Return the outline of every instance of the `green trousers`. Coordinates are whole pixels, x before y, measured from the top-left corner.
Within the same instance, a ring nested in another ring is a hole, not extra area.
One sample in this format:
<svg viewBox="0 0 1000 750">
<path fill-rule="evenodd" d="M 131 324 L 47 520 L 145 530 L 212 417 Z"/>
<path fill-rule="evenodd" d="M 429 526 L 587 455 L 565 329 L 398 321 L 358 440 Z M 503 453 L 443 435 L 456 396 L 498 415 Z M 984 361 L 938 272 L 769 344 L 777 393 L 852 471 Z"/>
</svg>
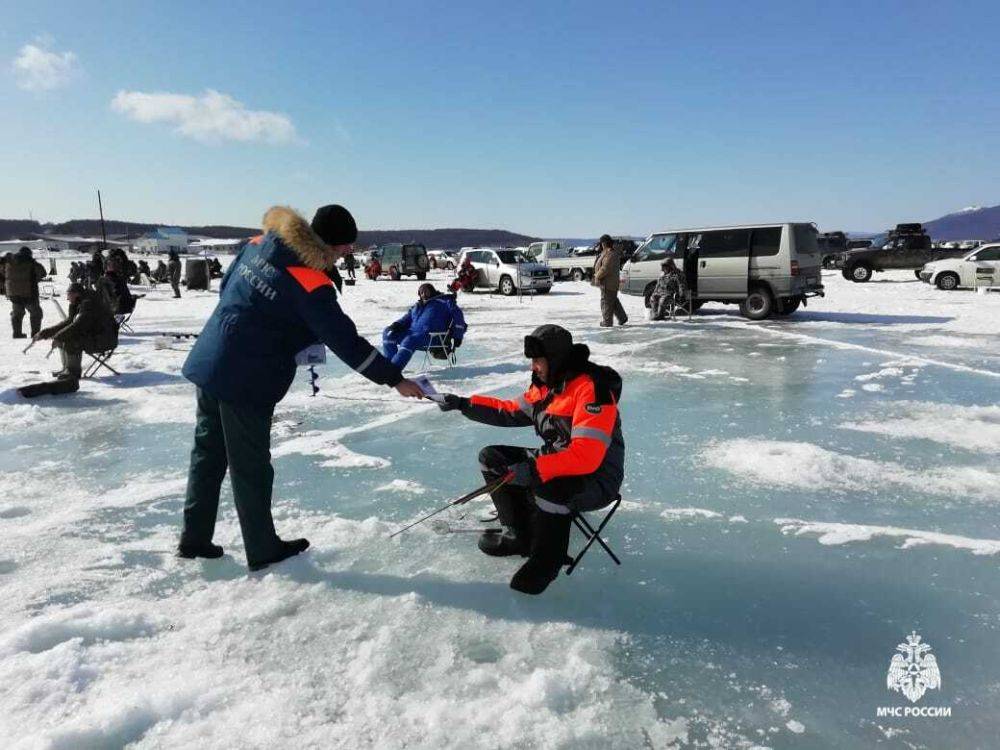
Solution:
<svg viewBox="0 0 1000 750">
<path fill-rule="evenodd" d="M 194 446 L 192 450 L 183 519 L 182 544 L 199 545 L 211 542 L 215 529 L 221 485 L 228 468 L 248 563 L 267 561 L 278 553 L 280 545 L 271 514 L 273 474 L 270 458 L 270 431 L 274 404 L 265 407 L 241 405 L 221 401 L 198 387 Z"/>
</svg>

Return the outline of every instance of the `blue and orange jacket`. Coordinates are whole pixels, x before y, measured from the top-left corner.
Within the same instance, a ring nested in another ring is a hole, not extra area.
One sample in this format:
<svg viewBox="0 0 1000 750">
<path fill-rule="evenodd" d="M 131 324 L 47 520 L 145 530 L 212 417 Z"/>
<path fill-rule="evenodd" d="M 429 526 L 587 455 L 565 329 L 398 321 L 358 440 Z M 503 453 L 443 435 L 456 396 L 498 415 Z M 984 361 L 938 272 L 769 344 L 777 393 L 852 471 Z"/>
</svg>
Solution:
<svg viewBox="0 0 1000 750">
<path fill-rule="evenodd" d="M 617 493 L 623 480 L 625 450 L 618 405 L 621 392 L 621 379 L 614 370 L 587 362 L 561 384 L 553 388 L 536 382 L 522 395 L 513 401 L 480 395 L 472 396 L 462 414 L 475 421 L 496 426 L 534 426 L 536 433 L 544 442 L 536 459 L 536 469 L 542 483 L 561 477 L 590 475 L 597 479 L 608 492 Z"/>
<path fill-rule="evenodd" d="M 386 360 L 370 343 L 360 336 L 352 320 L 340 309 L 332 280 L 323 269 L 333 266 L 327 249 L 300 215 L 285 207 L 274 207 L 265 214 L 263 228 L 265 234 L 244 246 L 221 281 L 219 302 L 184 364 L 183 375 L 221 401 L 259 405 L 277 404 L 289 390 L 296 370 L 295 357 L 298 351 L 316 342 L 323 342 L 346 364 L 375 383 L 395 385 L 403 379 L 399 369 Z"/>
</svg>

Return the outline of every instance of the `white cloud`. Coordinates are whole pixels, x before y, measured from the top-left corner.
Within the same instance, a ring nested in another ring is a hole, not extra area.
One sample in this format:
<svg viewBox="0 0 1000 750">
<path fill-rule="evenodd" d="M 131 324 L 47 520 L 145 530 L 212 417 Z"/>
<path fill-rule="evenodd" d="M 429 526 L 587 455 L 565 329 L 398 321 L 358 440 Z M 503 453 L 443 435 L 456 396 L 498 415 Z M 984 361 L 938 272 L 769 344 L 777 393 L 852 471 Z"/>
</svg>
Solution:
<svg viewBox="0 0 1000 750">
<path fill-rule="evenodd" d="M 175 126 L 175 132 L 202 142 L 210 143 L 226 140 L 280 144 L 298 141 L 294 125 L 287 115 L 277 112 L 247 109 L 243 103 L 226 94 L 209 89 L 199 96 L 170 93 L 147 93 L 135 91 L 119 91 L 110 104 L 112 109 L 139 123 L 166 123 Z"/>
<path fill-rule="evenodd" d="M 48 49 L 51 43 L 48 39 L 39 39 L 34 43 L 24 44 L 11 65 L 19 88 L 29 91 L 45 91 L 55 89 L 69 83 L 78 72 L 77 57 L 72 51 L 55 52 Z"/>
</svg>

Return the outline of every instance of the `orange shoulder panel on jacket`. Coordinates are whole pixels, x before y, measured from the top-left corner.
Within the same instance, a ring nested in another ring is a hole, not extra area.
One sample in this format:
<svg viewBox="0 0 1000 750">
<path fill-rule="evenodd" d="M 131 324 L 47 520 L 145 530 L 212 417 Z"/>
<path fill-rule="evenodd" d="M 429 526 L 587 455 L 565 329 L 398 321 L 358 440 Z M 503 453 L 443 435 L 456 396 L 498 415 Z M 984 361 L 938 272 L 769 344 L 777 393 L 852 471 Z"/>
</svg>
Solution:
<svg viewBox="0 0 1000 750">
<path fill-rule="evenodd" d="M 305 291 L 309 293 L 323 286 L 333 286 L 333 282 L 326 273 L 315 269 L 303 266 L 288 266 L 286 269 Z"/>
<path fill-rule="evenodd" d="M 263 234 L 252 237 L 249 239 L 248 243 L 254 245 L 258 245 L 262 243 L 264 236 Z"/>
</svg>

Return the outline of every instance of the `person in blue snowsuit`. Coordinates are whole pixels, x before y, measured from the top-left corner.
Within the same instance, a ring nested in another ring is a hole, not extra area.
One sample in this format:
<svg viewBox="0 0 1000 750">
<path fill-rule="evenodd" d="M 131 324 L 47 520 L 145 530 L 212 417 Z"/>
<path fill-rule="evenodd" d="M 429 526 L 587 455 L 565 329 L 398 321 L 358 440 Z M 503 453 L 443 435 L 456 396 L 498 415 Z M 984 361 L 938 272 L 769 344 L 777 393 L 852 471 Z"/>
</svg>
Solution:
<svg viewBox="0 0 1000 750">
<path fill-rule="evenodd" d="M 304 551 L 310 545 L 306 539 L 282 540 L 275 531 L 271 509 L 273 474 L 270 458 L 270 434 L 274 407 L 287 393 L 296 372 L 296 353 L 312 344 L 322 342 L 349 367 L 375 383 L 393 387 L 404 396 L 421 397 L 422 391 L 366 341 L 337 303 L 335 262 L 350 249 L 358 234 L 354 219 L 344 207 L 332 205 L 319 208 L 311 224 L 290 208 L 272 207 L 263 218 L 263 235 L 248 242 L 236 257 L 220 283 L 219 301 L 183 366 L 183 375 L 197 386 L 197 414 L 178 554 L 182 558 L 218 558 L 224 553 L 221 547 L 212 543 L 222 482 L 228 469 L 249 568 L 255 571 Z"/>
<path fill-rule="evenodd" d="M 466 331 L 465 317 L 458 305 L 455 294 L 443 294 L 437 291 L 431 283 L 424 283 L 418 289 L 419 301 L 410 308 L 404 316 L 383 330 L 382 348 L 384 356 L 402 371 L 408 363 L 415 352 L 427 350 L 432 332 L 450 331 L 450 337 L 456 347 L 460 346 Z"/>
</svg>

